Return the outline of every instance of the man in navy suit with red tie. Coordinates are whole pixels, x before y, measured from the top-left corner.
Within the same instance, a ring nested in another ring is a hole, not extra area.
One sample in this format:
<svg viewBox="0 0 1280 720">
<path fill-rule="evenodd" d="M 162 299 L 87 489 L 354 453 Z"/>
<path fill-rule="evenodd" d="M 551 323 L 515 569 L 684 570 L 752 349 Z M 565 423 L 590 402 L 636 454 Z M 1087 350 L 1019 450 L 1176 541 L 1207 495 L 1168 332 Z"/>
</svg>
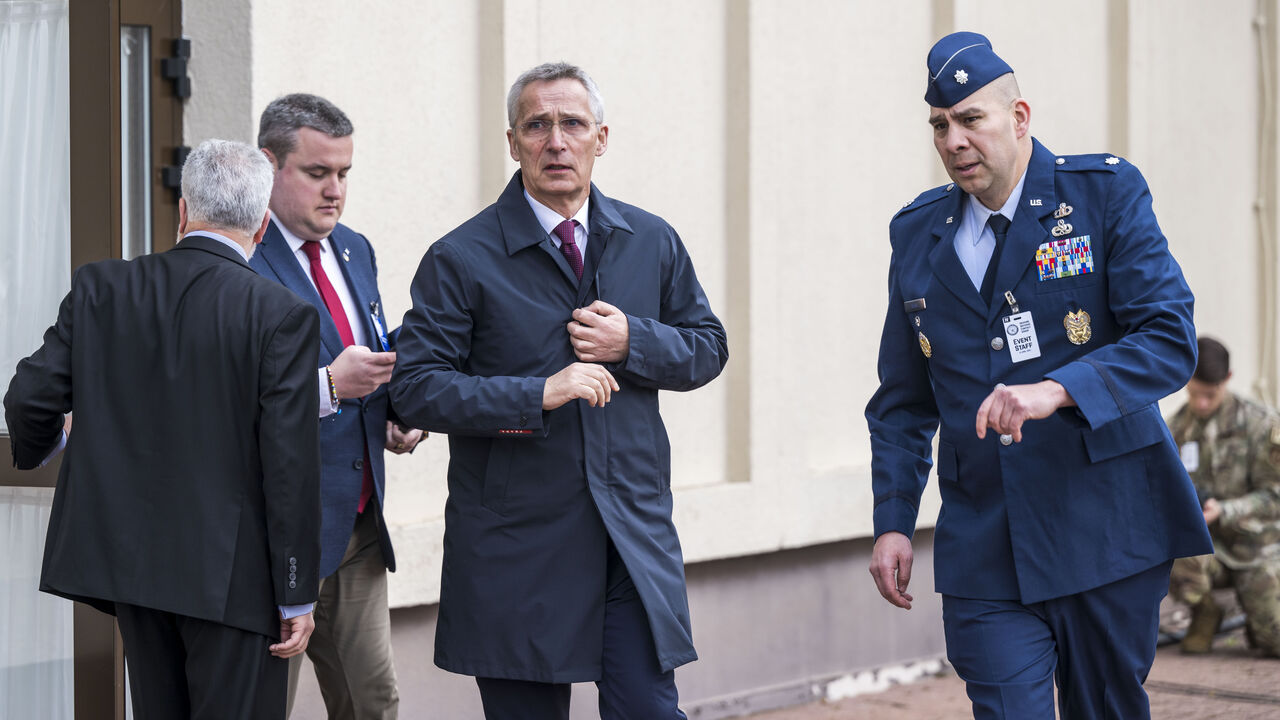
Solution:
<svg viewBox="0 0 1280 720">
<path fill-rule="evenodd" d="M 391 720 L 398 715 L 398 696 L 391 651 L 386 572 L 396 567 L 383 512 L 385 497 L 383 448 L 398 454 L 411 452 L 423 433 L 397 425 L 390 413 L 385 386 L 396 360 L 392 348 L 396 335 L 387 327 L 377 285 L 374 252 L 367 238 L 338 223 L 345 204 L 347 176 L 353 159 L 353 125 L 341 110 L 320 96 L 294 93 L 272 101 L 261 115 L 258 143 L 276 169 L 270 205 L 272 220 L 251 265 L 262 275 L 280 282 L 320 310 L 321 324 L 316 389 L 320 399 L 320 429 L 322 460 L 321 592 L 316 611 L 316 631 L 308 649 L 330 718 Z M 295 693 L 300 658 L 291 663 L 290 706 Z"/>
</svg>

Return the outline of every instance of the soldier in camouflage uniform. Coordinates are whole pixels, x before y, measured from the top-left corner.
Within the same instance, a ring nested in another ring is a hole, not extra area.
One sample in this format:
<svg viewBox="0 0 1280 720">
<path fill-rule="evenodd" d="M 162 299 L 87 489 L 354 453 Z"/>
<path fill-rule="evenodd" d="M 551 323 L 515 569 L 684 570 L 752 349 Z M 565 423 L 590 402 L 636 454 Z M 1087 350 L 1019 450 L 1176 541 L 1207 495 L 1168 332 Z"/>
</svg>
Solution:
<svg viewBox="0 0 1280 720">
<path fill-rule="evenodd" d="M 1198 340 L 1199 362 L 1193 378 L 1187 385 L 1189 400 L 1171 419 L 1169 427 L 1202 502 L 1204 514 L 1215 548 L 1215 554 L 1175 560 L 1171 575 L 1170 595 L 1192 607 L 1192 621 L 1182 645 L 1183 652 L 1208 653 L 1223 614 L 1212 598 L 1213 588 L 1233 587 L 1245 612 L 1249 639 L 1267 655 L 1280 656 L 1280 416 L 1273 410 L 1228 392 L 1225 387 L 1230 375 L 1228 350 L 1216 340 L 1203 337 Z"/>
</svg>

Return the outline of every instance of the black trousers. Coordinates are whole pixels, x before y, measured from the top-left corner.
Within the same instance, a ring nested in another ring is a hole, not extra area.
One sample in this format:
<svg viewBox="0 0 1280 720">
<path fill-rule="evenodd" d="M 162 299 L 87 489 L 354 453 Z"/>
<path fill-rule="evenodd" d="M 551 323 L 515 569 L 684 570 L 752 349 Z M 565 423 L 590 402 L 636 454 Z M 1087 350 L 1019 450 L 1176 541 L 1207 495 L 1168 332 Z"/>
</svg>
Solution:
<svg viewBox="0 0 1280 720">
<path fill-rule="evenodd" d="M 673 671 L 661 672 L 651 630 L 640 598 L 633 582 L 614 546 L 609 543 L 607 585 L 601 680 L 597 681 L 600 717 L 604 720 L 687 720 L 686 715 L 678 709 L 678 694 Z M 486 720 L 569 720 L 571 685 L 477 677 L 476 681 L 480 691 Z"/>
<path fill-rule="evenodd" d="M 224 720 L 230 718 L 249 720 L 284 720 L 287 683 L 288 663 L 269 654 L 268 647 L 273 641 L 265 636 L 213 622 L 117 602 L 117 618 L 124 645 L 135 720 Z"/>
</svg>

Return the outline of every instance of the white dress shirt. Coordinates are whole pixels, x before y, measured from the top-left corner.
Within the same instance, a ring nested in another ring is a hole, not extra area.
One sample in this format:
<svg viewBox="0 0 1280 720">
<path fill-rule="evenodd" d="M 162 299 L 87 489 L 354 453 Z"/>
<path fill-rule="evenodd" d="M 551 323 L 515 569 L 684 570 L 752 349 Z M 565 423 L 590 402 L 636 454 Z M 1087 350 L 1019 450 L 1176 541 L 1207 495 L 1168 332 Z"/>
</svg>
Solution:
<svg viewBox="0 0 1280 720">
<path fill-rule="evenodd" d="M 987 224 L 989 217 L 998 213 L 1012 221 L 1022 193 L 1026 172 L 1025 171 L 1003 206 L 998 210 L 990 210 L 975 196 L 969 194 L 954 240 L 954 247 L 963 267 L 973 283 L 976 290 L 980 289 L 995 247 L 994 233 Z"/>
<path fill-rule="evenodd" d="M 550 237 L 557 250 L 562 244 L 558 235 L 554 233 L 555 227 L 565 220 L 560 214 L 544 205 L 531 196 L 526 188 L 524 195 L 543 229 Z M 575 230 L 575 241 L 585 265 L 586 255 L 586 249 L 589 233 L 588 220 L 590 197 L 573 217 L 568 219 L 576 221 Z"/>
</svg>

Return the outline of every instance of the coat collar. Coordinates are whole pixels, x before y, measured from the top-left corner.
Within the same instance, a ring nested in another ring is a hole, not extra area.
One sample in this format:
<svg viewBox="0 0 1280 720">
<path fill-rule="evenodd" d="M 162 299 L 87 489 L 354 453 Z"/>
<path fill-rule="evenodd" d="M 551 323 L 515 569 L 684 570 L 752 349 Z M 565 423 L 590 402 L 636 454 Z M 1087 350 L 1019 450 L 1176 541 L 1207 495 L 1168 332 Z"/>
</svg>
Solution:
<svg viewBox="0 0 1280 720">
<path fill-rule="evenodd" d="M 508 255 L 513 255 L 521 250 L 541 243 L 547 236 L 525 198 L 521 171 L 517 170 L 499 198 L 495 205 Z M 590 225 L 592 238 L 610 236 L 614 230 L 622 230 L 633 235 L 633 230 L 620 214 L 614 202 L 602 194 L 593 183 L 590 190 Z"/>
<path fill-rule="evenodd" d="M 250 267 L 243 257 L 233 249 L 213 238 L 201 235 L 187 235 L 172 249 L 176 250 L 180 249 L 187 250 L 200 250 L 217 255 L 246 267 Z"/>
</svg>

